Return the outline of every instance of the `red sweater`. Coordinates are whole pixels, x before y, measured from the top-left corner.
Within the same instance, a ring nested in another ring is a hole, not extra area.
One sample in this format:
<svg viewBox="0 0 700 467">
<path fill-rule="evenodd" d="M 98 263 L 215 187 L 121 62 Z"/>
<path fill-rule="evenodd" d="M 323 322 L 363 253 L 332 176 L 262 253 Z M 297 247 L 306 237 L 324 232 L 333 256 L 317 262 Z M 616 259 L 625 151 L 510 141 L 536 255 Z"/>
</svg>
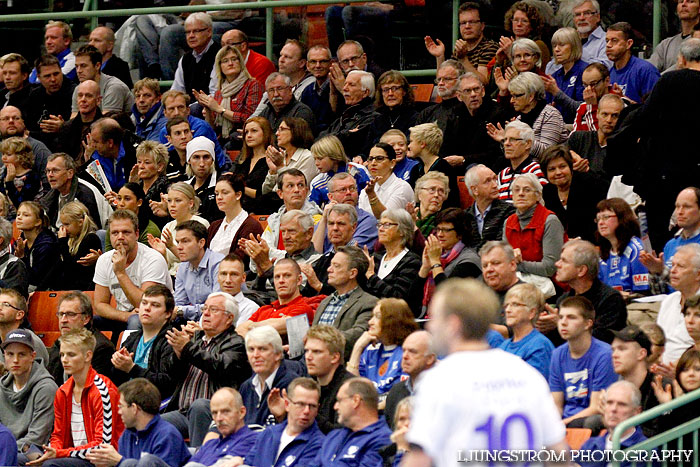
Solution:
<svg viewBox="0 0 700 467">
<path fill-rule="evenodd" d="M 265 80 L 272 72 L 276 71 L 275 64 L 265 56 L 256 52 L 249 48 L 249 54 L 245 65 L 250 75 L 258 81 L 262 87 L 262 89 L 265 89 Z"/>
<path fill-rule="evenodd" d="M 291 317 L 303 314 L 306 314 L 309 320 L 309 324 L 313 322 L 314 310 L 307 302 L 305 297 L 301 295 L 285 305 L 281 305 L 278 299 L 269 305 L 264 306 L 260 308 L 251 316 L 250 320 L 256 322 L 264 321 L 268 319 L 286 317 Z"/>
<path fill-rule="evenodd" d="M 71 428 L 71 413 L 74 382 L 73 376 L 57 390 L 54 402 L 55 419 L 53 432 L 49 443 L 57 452 L 57 458 L 74 457 L 86 460 L 86 454 L 93 448 L 104 443 L 110 443 L 118 450 L 118 441 L 124 429 L 123 423 L 118 411 L 118 406 L 120 395 L 118 390 L 111 380 L 104 376 L 99 374 L 91 367 L 88 372 L 86 380 L 86 385 L 82 392 L 81 403 L 84 425 L 88 443 L 81 446 L 74 446 Z"/>
<path fill-rule="evenodd" d="M 541 261 L 543 257 L 543 241 L 545 222 L 548 216 L 554 213 L 538 203 L 531 221 L 525 228 L 521 230 L 519 219 L 515 213 L 508 217 L 506 221 L 506 227 L 505 232 L 508 243 L 514 248 L 520 248 L 523 261 Z"/>
</svg>

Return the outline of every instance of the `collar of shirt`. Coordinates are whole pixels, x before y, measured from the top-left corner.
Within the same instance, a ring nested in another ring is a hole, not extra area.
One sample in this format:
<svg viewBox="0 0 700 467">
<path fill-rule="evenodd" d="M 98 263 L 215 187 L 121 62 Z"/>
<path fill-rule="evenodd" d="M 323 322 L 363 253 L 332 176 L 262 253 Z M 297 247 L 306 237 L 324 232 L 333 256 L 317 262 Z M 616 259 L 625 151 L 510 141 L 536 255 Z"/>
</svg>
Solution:
<svg viewBox="0 0 700 467">
<path fill-rule="evenodd" d="M 60 61 L 62 61 L 67 55 L 71 53 L 71 51 L 70 46 L 63 51 L 56 55 L 56 58 Z M 61 65 L 63 64 L 62 62 Z"/>
<path fill-rule="evenodd" d="M 492 206 L 493 202 L 488 205 L 482 214 L 479 209 L 475 201 L 474 205 L 475 209 L 475 216 L 477 219 L 481 219 L 483 221 L 490 210 Z"/>
<path fill-rule="evenodd" d="M 357 287 L 344 294 L 340 294 L 339 295 L 337 291 L 335 291 L 331 294 L 330 303 L 336 303 L 339 301 L 344 301 L 348 299 L 351 293 L 352 294 L 357 288 Z"/>
<path fill-rule="evenodd" d="M 681 229 L 679 232 L 680 237 L 684 239 L 688 239 L 697 236 L 700 232 L 700 225 L 697 229 L 691 232 L 687 232 L 685 229 Z"/>
<path fill-rule="evenodd" d="M 211 258 L 211 251 L 209 248 L 205 248 L 205 252 L 197 267 L 195 268 L 192 267 L 191 262 L 189 265 L 189 269 L 194 272 L 198 270 L 205 269 L 209 266 L 209 262 Z"/>
<path fill-rule="evenodd" d="M 212 39 L 211 38 L 204 50 L 200 53 L 199 54 L 193 50 L 192 49 L 192 54 L 198 63 L 201 59 L 207 52 L 214 43 Z"/>
<path fill-rule="evenodd" d="M 271 389 L 276 375 L 279 369 L 279 364 L 277 367 L 264 382 L 266 388 Z M 260 395 L 262 393 L 261 388 L 261 381 L 259 375 L 256 374 L 253 380 L 256 391 L 260 391 Z"/>
</svg>

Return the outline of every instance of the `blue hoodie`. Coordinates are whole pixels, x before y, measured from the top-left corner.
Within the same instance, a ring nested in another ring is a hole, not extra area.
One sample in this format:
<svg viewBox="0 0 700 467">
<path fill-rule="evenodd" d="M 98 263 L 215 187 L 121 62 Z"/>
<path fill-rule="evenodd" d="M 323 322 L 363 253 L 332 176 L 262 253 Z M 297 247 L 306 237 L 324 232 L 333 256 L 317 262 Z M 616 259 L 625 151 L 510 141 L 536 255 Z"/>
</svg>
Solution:
<svg viewBox="0 0 700 467">
<path fill-rule="evenodd" d="M 383 417 L 376 422 L 358 431 L 352 431 L 347 428 L 336 429 L 328 433 L 321 449 L 313 465 L 318 466 L 351 466 L 374 467 L 382 465 L 382 459 L 379 453 L 381 448 L 391 443 L 390 437 L 392 433 Z"/>
<path fill-rule="evenodd" d="M 246 464 L 255 467 L 302 467 L 315 465 L 314 461 L 324 441 L 325 437 L 318 427 L 316 422 L 294 438 L 277 456 L 282 435 L 287 426 L 287 421 L 281 424 L 269 427 L 262 432 L 255 446 L 246 460 Z"/>
<path fill-rule="evenodd" d="M 119 453 L 126 459 L 140 459 L 142 454 L 148 453 L 158 457 L 172 467 L 178 467 L 186 463 L 191 456 L 179 431 L 171 424 L 162 419 L 156 414 L 153 419 L 149 422 L 144 430 L 138 431 L 133 428 L 126 428 L 119 439 Z"/>
</svg>

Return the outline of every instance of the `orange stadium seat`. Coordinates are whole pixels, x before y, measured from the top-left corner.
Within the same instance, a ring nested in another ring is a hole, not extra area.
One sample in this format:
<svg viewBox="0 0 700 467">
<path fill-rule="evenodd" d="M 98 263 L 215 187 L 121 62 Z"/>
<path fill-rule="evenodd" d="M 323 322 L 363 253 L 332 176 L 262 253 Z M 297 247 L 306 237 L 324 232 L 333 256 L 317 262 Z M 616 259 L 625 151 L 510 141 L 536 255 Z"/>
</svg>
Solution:
<svg viewBox="0 0 700 467">
<path fill-rule="evenodd" d="M 581 447 L 591 436 L 592 431 L 588 428 L 566 428 L 566 438 L 567 442 L 572 450 L 579 450 Z"/>
<path fill-rule="evenodd" d="M 431 102 L 431 98 L 434 86 L 433 84 L 411 84 L 411 88 L 413 89 L 414 95 L 414 100 L 417 102 Z"/>
<path fill-rule="evenodd" d="M 69 291 L 36 291 L 32 296 L 28 304 L 28 318 L 33 330 L 38 334 L 44 332 L 58 332 L 58 319 L 56 316 L 56 311 L 58 307 L 58 303 L 62 295 L 69 293 Z"/>
<path fill-rule="evenodd" d="M 468 189 L 464 182 L 464 176 L 459 176 L 457 179 L 459 188 L 460 196 L 460 204 L 463 209 L 467 209 L 473 204 L 474 200 L 469 193 Z"/>
<path fill-rule="evenodd" d="M 267 220 L 269 216 L 267 215 L 252 215 L 252 217 L 256 219 L 260 223 L 264 230 L 267 226 L 268 225 Z"/>
</svg>

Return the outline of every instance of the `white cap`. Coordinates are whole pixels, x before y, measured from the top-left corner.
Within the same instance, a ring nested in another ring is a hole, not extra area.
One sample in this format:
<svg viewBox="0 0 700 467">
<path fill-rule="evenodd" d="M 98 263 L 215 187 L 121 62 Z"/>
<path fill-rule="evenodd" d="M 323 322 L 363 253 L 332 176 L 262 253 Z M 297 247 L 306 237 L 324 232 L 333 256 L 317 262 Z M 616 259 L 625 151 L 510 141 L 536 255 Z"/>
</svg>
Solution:
<svg viewBox="0 0 700 467">
<path fill-rule="evenodd" d="M 189 141 L 186 146 L 186 158 L 188 163 L 193 153 L 200 151 L 205 151 L 209 153 L 214 160 L 216 159 L 215 154 L 215 146 L 213 141 L 208 138 L 204 136 L 198 136 Z"/>
</svg>

